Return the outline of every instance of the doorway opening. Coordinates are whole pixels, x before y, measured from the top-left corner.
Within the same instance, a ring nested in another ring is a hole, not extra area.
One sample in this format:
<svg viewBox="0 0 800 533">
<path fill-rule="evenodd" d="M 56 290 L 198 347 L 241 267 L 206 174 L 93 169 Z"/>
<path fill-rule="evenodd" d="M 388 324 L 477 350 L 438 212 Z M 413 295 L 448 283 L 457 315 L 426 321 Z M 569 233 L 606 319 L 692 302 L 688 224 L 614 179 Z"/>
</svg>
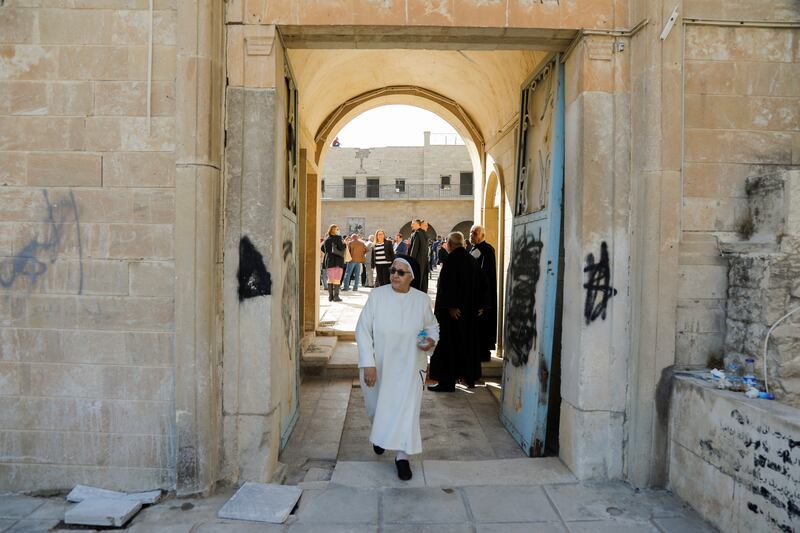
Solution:
<svg viewBox="0 0 800 533">
<path fill-rule="evenodd" d="M 385 202 L 384 196 L 400 196 L 411 205 L 414 182 L 407 174 L 383 177 L 368 164 L 376 153 L 365 147 L 354 149 L 350 160 L 357 166 L 333 180 L 326 172 L 326 164 L 334 160 L 334 153 L 348 149 L 335 140 L 346 123 L 368 110 L 391 104 L 407 104 L 433 111 L 451 124 L 464 141 L 470 164 L 468 168 L 441 169 L 431 173 L 432 188 L 440 195 L 474 196 L 471 212 L 450 223 L 436 224 L 429 231 L 433 239 L 453 229 L 468 234 L 473 223 L 484 225 L 497 253 L 499 327 L 497 343 L 499 353 L 505 354 L 510 293 L 506 278 L 513 279 L 515 250 L 512 223 L 518 201 L 520 176 L 515 132 L 527 115 L 519 111 L 525 80 L 552 59 L 545 50 L 507 50 L 479 51 L 465 47 L 438 50 L 392 49 L 341 49 L 304 46 L 303 37 L 289 29 L 285 39 L 288 57 L 297 85 L 300 153 L 305 154 L 305 173 L 300 179 L 301 187 L 316 190 L 315 204 L 305 203 L 305 230 L 299 253 L 317 258 L 314 264 L 306 260 L 303 278 L 303 375 L 298 423 L 282 455 L 282 460 L 298 454 L 300 443 L 323 442 L 328 450 L 314 459 L 331 461 L 341 457 L 360 458 L 353 439 L 364 438 L 363 416 L 353 409 L 362 408 L 358 389 L 353 387 L 358 358 L 352 330 L 368 292 L 360 291 L 342 306 L 350 316 L 331 318 L 319 313 L 324 308 L 318 242 L 328 225 L 321 204 L 334 196 L 368 205 Z M 557 452 L 557 416 L 545 404 L 559 405 L 558 387 L 548 386 L 557 376 L 560 335 L 560 303 L 548 311 L 552 321 L 538 333 L 541 340 L 549 336 L 551 349 L 545 375 L 535 353 L 530 356 L 538 377 L 548 382 L 546 399 L 529 407 L 522 402 L 522 383 L 497 379 L 505 398 L 521 400 L 509 408 L 530 413 L 547 430 L 546 447 L 525 446 L 524 441 L 500 448 L 527 456 Z M 474 390 L 462 390 L 450 397 L 425 398 L 423 406 L 446 414 L 442 418 L 457 420 L 464 426 L 482 426 L 485 415 L 497 426 L 474 437 L 488 446 L 469 445 L 500 457 L 492 442 L 510 435 L 497 416 L 502 407 L 484 386 Z M 366 238 L 382 224 L 372 224 L 352 209 L 338 223 L 345 233 L 360 233 Z M 390 233 L 410 234 L 409 220 L 421 211 L 412 204 L 403 226 L 381 228 Z M 453 428 L 432 421 L 430 440 Z M 548 290 L 554 302 L 560 302 L 561 283 Z M 469 408 L 477 422 L 458 417 L 457 411 Z M 552 226 L 561 229 L 561 210 L 551 215 Z M 338 432 L 340 441 L 334 458 L 332 433 Z M 563 263 L 563 254 L 556 253 L 556 265 Z M 499 371 L 511 367 L 508 356 Z M 530 178 L 536 175 L 531 165 L 527 167 Z M 541 310 L 532 320 L 539 320 L 544 314 Z M 519 391 L 508 386 L 520 384 Z M 435 279 L 429 285 L 435 292 Z"/>
</svg>

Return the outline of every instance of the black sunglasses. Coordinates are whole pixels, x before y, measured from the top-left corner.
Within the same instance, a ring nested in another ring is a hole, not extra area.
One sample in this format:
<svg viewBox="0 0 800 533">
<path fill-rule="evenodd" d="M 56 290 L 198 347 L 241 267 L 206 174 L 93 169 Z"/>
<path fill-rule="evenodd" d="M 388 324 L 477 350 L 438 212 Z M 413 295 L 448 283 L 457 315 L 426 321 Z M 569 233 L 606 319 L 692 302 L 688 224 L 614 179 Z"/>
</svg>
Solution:
<svg viewBox="0 0 800 533">
<path fill-rule="evenodd" d="M 390 274 L 397 274 L 402 277 L 409 273 L 410 272 L 392 267 L 389 270 Z"/>
</svg>

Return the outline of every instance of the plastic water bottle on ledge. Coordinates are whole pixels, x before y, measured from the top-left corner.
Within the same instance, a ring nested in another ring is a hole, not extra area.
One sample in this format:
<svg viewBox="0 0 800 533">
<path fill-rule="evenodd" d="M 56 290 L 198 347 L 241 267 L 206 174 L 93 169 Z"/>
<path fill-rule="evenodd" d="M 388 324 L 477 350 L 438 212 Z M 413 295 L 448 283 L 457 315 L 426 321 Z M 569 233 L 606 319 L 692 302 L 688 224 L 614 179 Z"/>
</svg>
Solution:
<svg viewBox="0 0 800 533">
<path fill-rule="evenodd" d="M 754 358 L 746 358 L 744 368 L 744 374 L 742 378 L 744 383 L 746 387 L 756 387 L 756 381 L 754 363 Z"/>
</svg>

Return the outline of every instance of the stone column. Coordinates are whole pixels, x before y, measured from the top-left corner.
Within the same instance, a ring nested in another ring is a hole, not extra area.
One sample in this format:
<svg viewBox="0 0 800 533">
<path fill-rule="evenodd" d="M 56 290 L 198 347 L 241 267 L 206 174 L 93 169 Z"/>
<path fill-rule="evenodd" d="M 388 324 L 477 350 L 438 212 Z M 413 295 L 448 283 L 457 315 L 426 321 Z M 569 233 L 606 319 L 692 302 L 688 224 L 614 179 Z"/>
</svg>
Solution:
<svg viewBox="0 0 800 533">
<path fill-rule="evenodd" d="M 283 259 L 287 251 L 284 247 L 285 176 L 285 110 L 283 88 L 284 58 L 274 26 L 228 24 L 227 29 L 227 63 L 225 177 L 226 202 L 225 215 L 223 294 L 224 308 L 223 472 L 221 477 L 229 482 L 250 481 L 270 482 L 275 470 L 280 443 L 282 408 L 281 397 L 286 363 L 281 357 L 286 354 L 282 349 L 288 334 L 282 323 L 284 273 Z"/>
<path fill-rule="evenodd" d="M 193 2 L 178 2 L 178 41 L 176 99 L 177 103 L 176 118 L 177 151 L 175 261 L 176 283 L 175 307 L 176 333 L 175 347 L 177 455 L 177 494 L 185 495 L 207 491 L 216 480 L 219 459 L 220 413 L 219 379 L 217 373 L 219 355 L 215 348 L 215 333 L 218 328 L 216 297 L 218 245 L 217 238 L 221 150 L 222 72 L 222 3 L 209 1 Z"/>
<path fill-rule="evenodd" d="M 631 3 L 631 21 L 649 18 L 651 22 L 631 40 L 631 99 L 632 179 L 631 306 L 631 365 L 626 427 L 625 475 L 634 486 L 662 486 L 666 481 L 666 419 L 668 397 L 657 402 L 656 393 L 663 371 L 675 363 L 676 312 L 678 289 L 678 244 L 680 232 L 681 182 L 682 178 L 681 111 L 682 27 L 677 23 L 664 42 L 658 37 L 675 4 L 638 0 Z M 679 12 L 683 12 L 682 2 L 677 2 Z"/>
<path fill-rule="evenodd" d="M 623 430 L 629 349 L 627 336 L 629 319 L 628 278 L 629 234 L 628 53 L 616 51 L 615 38 L 608 36 L 586 36 L 575 48 L 566 61 L 564 231 L 564 275 L 561 380 L 560 457 L 580 479 L 616 479 L 622 477 Z"/>
</svg>

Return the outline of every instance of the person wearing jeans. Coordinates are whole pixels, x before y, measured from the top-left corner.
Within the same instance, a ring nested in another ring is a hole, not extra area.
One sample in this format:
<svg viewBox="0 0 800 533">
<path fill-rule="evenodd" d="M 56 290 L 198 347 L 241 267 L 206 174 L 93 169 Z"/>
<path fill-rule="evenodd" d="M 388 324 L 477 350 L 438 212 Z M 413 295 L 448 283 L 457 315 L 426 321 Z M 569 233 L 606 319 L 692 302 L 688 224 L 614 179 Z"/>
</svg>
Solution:
<svg viewBox="0 0 800 533">
<path fill-rule="evenodd" d="M 354 291 L 358 290 L 362 267 L 366 260 L 367 247 L 357 234 L 353 234 L 351 240 L 348 246 L 352 259 L 347 265 L 345 274 L 343 291 L 348 291 L 350 286 L 350 276 L 354 274 Z"/>
</svg>

